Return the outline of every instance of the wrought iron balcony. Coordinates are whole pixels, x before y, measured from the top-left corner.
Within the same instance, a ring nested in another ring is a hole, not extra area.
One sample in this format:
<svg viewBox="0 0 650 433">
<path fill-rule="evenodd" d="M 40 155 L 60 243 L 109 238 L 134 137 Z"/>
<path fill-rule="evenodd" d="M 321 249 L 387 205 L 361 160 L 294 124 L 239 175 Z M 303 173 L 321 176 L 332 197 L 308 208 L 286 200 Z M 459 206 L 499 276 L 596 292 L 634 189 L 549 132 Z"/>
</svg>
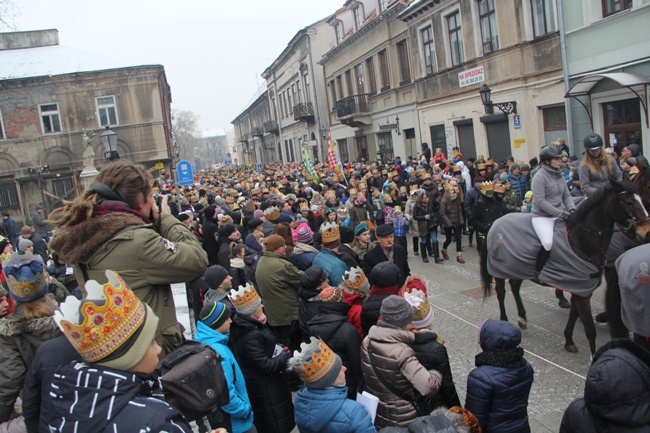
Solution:
<svg viewBox="0 0 650 433">
<path fill-rule="evenodd" d="M 335 107 L 337 112 L 337 116 L 339 119 L 344 118 L 348 116 L 369 113 L 370 109 L 368 102 L 368 94 L 361 94 L 349 96 L 338 101 L 336 101 Z"/>
<path fill-rule="evenodd" d="M 264 126 L 265 132 L 269 133 L 278 134 L 279 132 L 279 128 L 277 122 L 273 120 L 268 121 L 264 122 Z"/>
<path fill-rule="evenodd" d="M 262 127 L 252 127 L 251 130 L 251 135 L 254 136 L 260 136 L 260 137 L 264 135 L 264 131 Z"/>
<path fill-rule="evenodd" d="M 294 120 L 298 121 L 303 120 L 309 121 L 313 121 L 314 117 L 314 113 L 313 106 L 311 102 L 304 103 L 299 103 L 293 106 L 293 110 L 294 116 Z"/>
</svg>

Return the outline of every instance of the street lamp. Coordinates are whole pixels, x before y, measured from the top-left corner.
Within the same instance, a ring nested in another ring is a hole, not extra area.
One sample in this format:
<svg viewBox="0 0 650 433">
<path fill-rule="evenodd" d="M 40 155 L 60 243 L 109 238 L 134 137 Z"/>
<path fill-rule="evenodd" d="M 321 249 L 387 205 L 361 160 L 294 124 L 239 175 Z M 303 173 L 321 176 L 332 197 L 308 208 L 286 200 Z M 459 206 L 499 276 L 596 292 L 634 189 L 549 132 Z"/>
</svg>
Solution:
<svg viewBox="0 0 650 433">
<path fill-rule="evenodd" d="M 117 150 L 117 134 L 108 128 L 110 127 L 107 125 L 105 130 L 100 136 L 103 144 L 105 148 L 105 158 L 108 162 L 119 159 L 119 154 Z"/>
<path fill-rule="evenodd" d="M 479 91 L 481 98 L 482 103 L 485 109 L 486 114 L 494 114 L 494 105 L 500 110 L 507 115 L 512 113 L 517 114 L 516 105 L 516 101 L 510 101 L 498 103 L 491 101 L 491 90 L 488 85 L 484 83 L 481 87 Z"/>
<path fill-rule="evenodd" d="M 38 169 L 28 168 L 28 172 L 30 176 L 33 176 L 37 178 L 38 185 L 40 190 L 44 215 L 47 220 L 47 209 L 45 201 L 45 196 L 44 192 L 45 188 L 45 181 L 42 175 L 50 171 L 49 165 L 45 164 L 44 166 Z"/>
<path fill-rule="evenodd" d="M 180 157 L 180 145 L 176 142 L 174 142 L 173 147 L 172 145 L 175 161 L 178 161 Z"/>
</svg>

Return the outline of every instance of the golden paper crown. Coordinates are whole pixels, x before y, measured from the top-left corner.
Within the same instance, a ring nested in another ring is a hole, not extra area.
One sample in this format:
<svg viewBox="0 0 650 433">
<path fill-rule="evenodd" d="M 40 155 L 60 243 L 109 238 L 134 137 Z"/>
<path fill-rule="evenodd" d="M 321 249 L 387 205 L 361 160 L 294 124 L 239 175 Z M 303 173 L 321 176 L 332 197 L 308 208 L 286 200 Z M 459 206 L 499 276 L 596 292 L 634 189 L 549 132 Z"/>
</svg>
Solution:
<svg viewBox="0 0 650 433">
<path fill-rule="evenodd" d="M 322 239 L 323 244 L 329 244 L 334 243 L 340 240 L 340 234 L 339 225 L 335 222 L 327 222 L 322 224 L 320 228 Z"/>
<path fill-rule="evenodd" d="M 427 172 L 422 175 L 422 180 L 432 179 L 430 178 L 432 178 L 430 173 Z"/>
<path fill-rule="evenodd" d="M 393 208 L 393 213 L 403 213 L 403 212 L 400 206 L 398 205 Z"/>
<path fill-rule="evenodd" d="M 360 190 L 367 189 L 367 183 L 365 182 L 360 182 L 358 186 Z"/>
<path fill-rule="evenodd" d="M 359 267 L 353 267 L 349 269 L 351 270 L 345 272 L 343 276 L 343 286 L 350 291 L 356 291 L 367 290 L 369 283 L 367 278 L 363 270 Z"/>
<path fill-rule="evenodd" d="M 505 193 L 506 191 L 506 190 L 504 185 L 499 183 L 500 184 L 494 184 L 493 187 L 495 193 Z"/>
<path fill-rule="evenodd" d="M 122 345 L 141 327 L 144 322 L 146 314 L 145 306 L 126 285 L 121 277 L 115 271 L 107 270 L 105 273 L 108 279 L 106 284 L 100 285 L 97 281 L 91 280 L 86 281 L 85 287 L 88 295 L 86 300 L 79 300 L 72 296 L 68 296 L 65 302 L 61 304 L 60 311 L 55 312 L 54 319 L 68 339 L 85 361 L 91 363 L 99 361 L 111 354 Z"/>
<path fill-rule="evenodd" d="M 343 207 L 341 207 L 337 209 L 337 214 L 340 215 L 347 215 L 348 213 L 348 212 L 347 208 Z"/>
<path fill-rule="evenodd" d="M 396 176 L 399 176 L 399 173 L 395 170 L 394 170 L 390 172 L 389 177 L 392 178 Z"/>
<path fill-rule="evenodd" d="M 280 217 L 280 209 L 275 206 L 271 206 L 265 210 L 264 214 L 266 218 L 272 221 L 274 220 L 278 220 Z"/>
<path fill-rule="evenodd" d="M 302 343 L 299 351 L 294 351 L 294 358 L 301 358 L 302 362 L 295 368 L 305 383 L 313 383 L 320 380 L 332 370 L 336 362 L 336 354 L 321 340 L 312 336 L 309 343 Z"/>
<path fill-rule="evenodd" d="M 326 199 L 329 198 L 336 198 L 336 191 L 332 190 L 328 190 L 325 194 Z"/>
<path fill-rule="evenodd" d="M 350 196 L 358 194 L 358 190 L 353 188 L 349 190 L 349 194 L 352 195 Z"/>
<path fill-rule="evenodd" d="M 419 189 L 418 185 L 416 184 L 413 184 L 409 185 L 410 194 L 411 193 L 413 193 Z"/>
<path fill-rule="evenodd" d="M 261 303 L 261 298 L 253 286 L 249 282 L 244 286 L 239 286 L 237 290 L 232 289 L 228 295 L 228 297 L 237 311 L 246 315 L 251 315 Z"/>
<path fill-rule="evenodd" d="M 483 192 L 494 191 L 494 186 L 492 182 L 490 181 L 486 181 L 481 183 L 481 189 Z"/>
<path fill-rule="evenodd" d="M 486 166 L 484 163 L 479 163 L 478 165 L 477 163 L 477 168 L 480 172 L 480 170 L 485 170 Z"/>
</svg>

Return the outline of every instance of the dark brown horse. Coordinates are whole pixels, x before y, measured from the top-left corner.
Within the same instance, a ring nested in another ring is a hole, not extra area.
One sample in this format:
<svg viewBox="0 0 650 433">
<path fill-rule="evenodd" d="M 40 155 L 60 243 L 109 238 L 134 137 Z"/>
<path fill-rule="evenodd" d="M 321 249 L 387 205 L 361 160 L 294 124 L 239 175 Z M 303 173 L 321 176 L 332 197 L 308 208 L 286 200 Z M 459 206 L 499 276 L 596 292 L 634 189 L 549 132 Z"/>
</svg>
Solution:
<svg viewBox="0 0 650 433">
<path fill-rule="evenodd" d="M 650 240 L 650 220 L 633 185 L 628 182 L 619 182 L 612 179 L 609 184 L 582 202 L 573 216 L 567 223 L 568 241 L 576 261 L 569 263 L 563 263 L 564 269 L 571 267 L 572 272 L 579 268 L 597 270 L 585 274 L 584 278 L 573 275 L 573 288 L 569 290 L 570 285 L 564 285 L 561 276 L 553 286 L 568 291 L 572 294 L 569 317 L 564 331 L 565 341 L 565 349 L 570 352 L 578 352 L 572 338 L 574 325 L 579 317 L 582 321 L 592 356 L 595 352 L 596 330 L 591 313 L 590 297 L 599 284 L 605 262 L 605 255 L 612 236 L 615 230 L 623 231 L 627 236 L 643 240 Z M 504 303 L 505 297 L 505 279 L 509 279 L 511 288 L 518 308 L 518 324 L 524 330 L 527 324 L 526 314 L 520 294 L 520 288 L 523 281 L 521 275 L 525 279 L 533 279 L 528 275 L 534 275 L 535 255 L 529 252 L 539 250 L 540 244 L 534 233 L 529 238 L 507 244 L 502 235 L 514 230 L 515 225 L 530 224 L 532 231 L 532 223 L 523 221 L 524 217 L 513 214 L 508 214 L 494 222 L 488 234 L 481 256 L 481 275 L 485 298 L 490 296 L 492 276 L 495 276 L 495 289 L 499 303 L 501 320 L 507 320 Z M 504 253 L 509 247 L 511 255 L 517 248 L 524 250 L 515 260 L 506 261 L 506 272 L 503 267 Z M 576 285 L 583 281 L 589 285 L 576 290 Z M 546 267 L 554 260 L 554 250 Z M 556 237 L 553 249 L 559 248 Z M 540 281 L 532 280 L 543 285 Z M 579 261 L 583 262 L 581 267 Z"/>
</svg>

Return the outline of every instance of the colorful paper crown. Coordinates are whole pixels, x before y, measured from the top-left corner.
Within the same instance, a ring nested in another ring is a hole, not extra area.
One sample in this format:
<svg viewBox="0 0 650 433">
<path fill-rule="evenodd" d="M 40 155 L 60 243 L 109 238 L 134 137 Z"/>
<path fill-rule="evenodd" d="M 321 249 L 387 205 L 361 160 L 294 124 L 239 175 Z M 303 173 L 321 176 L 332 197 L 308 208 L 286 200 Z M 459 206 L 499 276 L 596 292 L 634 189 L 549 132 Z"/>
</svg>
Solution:
<svg viewBox="0 0 650 433">
<path fill-rule="evenodd" d="M 322 238 L 322 244 L 325 246 L 332 245 L 340 241 L 340 234 L 339 225 L 335 222 L 327 222 L 321 225 L 320 230 Z"/>
<path fill-rule="evenodd" d="M 481 191 L 484 192 L 494 191 L 494 186 L 492 182 L 490 181 L 486 181 L 481 183 Z"/>
<path fill-rule="evenodd" d="M 409 185 L 409 190 L 411 194 L 415 193 L 419 188 L 420 187 L 416 184 L 413 184 Z"/>
<path fill-rule="evenodd" d="M 403 212 L 400 206 L 398 205 L 393 208 L 393 213 L 403 213 Z"/>
<path fill-rule="evenodd" d="M 505 187 L 504 185 L 499 183 L 500 184 L 495 184 L 493 185 L 493 189 L 495 193 L 505 193 L 506 191 Z"/>
<path fill-rule="evenodd" d="M 367 183 L 365 182 L 360 182 L 358 186 L 360 190 L 367 189 Z"/>
<path fill-rule="evenodd" d="M 337 214 L 343 216 L 347 215 L 348 213 L 348 212 L 347 208 L 343 207 L 341 207 L 337 209 Z"/>
<path fill-rule="evenodd" d="M 428 301 L 426 293 L 416 289 L 409 292 L 405 292 L 403 295 L 408 303 L 413 306 L 414 312 L 414 317 L 411 323 L 416 329 L 420 329 L 428 327 L 433 323 L 434 314 Z"/>
<path fill-rule="evenodd" d="M 355 195 L 358 194 L 358 190 L 353 188 L 349 190 L 349 194 L 351 195 Z"/>
<path fill-rule="evenodd" d="M 277 206 L 271 206 L 265 210 L 264 213 L 265 216 L 268 220 L 273 221 L 278 220 L 280 217 L 280 210 Z"/>
<path fill-rule="evenodd" d="M 399 173 L 395 170 L 394 170 L 389 173 L 389 177 L 392 178 L 396 176 L 399 176 Z"/>
<path fill-rule="evenodd" d="M 484 170 L 486 169 L 486 165 L 483 163 L 479 163 L 477 164 L 477 168 L 480 172 L 480 170 Z"/>
<path fill-rule="evenodd" d="M 237 290 L 233 289 L 229 293 L 228 297 L 237 311 L 238 312 L 245 315 L 252 315 L 261 303 L 261 298 L 253 286 L 249 282 L 244 286 L 239 286 Z"/>
<path fill-rule="evenodd" d="M 300 347 L 300 351 L 295 351 L 292 358 L 289 361 L 289 367 L 298 373 L 308 388 L 323 389 L 332 386 L 341 369 L 342 363 L 341 359 L 321 340 L 315 337 L 311 337 L 309 343 L 302 343 Z"/>
<path fill-rule="evenodd" d="M 336 191 L 332 190 L 328 190 L 325 194 L 326 199 L 332 198 L 336 198 Z"/>
<path fill-rule="evenodd" d="M 369 288 L 369 283 L 367 278 L 363 270 L 359 267 L 353 267 L 349 269 L 351 270 L 345 272 L 343 276 L 343 287 L 351 292 L 366 292 Z"/>
<path fill-rule="evenodd" d="M 108 270 L 105 273 L 109 281 L 101 286 L 97 281 L 91 280 L 86 281 L 87 300 L 79 300 L 73 296 L 68 296 L 65 302 L 61 304 L 60 311 L 55 312 L 54 319 L 61 330 L 86 362 L 92 363 L 100 361 L 114 353 L 117 349 L 123 346 L 140 328 L 144 324 L 147 313 L 146 307 L 126 285 L 121 277 L 115 272 Z M 140 362 L 141 357 L 132 364 Z M 154 340 L 152 336 L 148 343 Z M 143 357 L 148 347 L 142 353 Z"/>
<path fill-rule="evenodd" d="M 44 264 L 40 256 L 29 252 L 22 254 L 15 253 L 11 254 L 7 254 L 6 260 L 3 261 L 3 270 L 11 298 L 18 302 L 24 303 L 28 303 L 38 299 L 45 295 L 48 287 L 45 280 L 44 271 Z"/>
<path fill-rule="evenodd" d="M 430 179 L 432 178 L 430 173 L 427 172 L 422 174 L 422 179 L 425 180 Z"/>
</svg>

